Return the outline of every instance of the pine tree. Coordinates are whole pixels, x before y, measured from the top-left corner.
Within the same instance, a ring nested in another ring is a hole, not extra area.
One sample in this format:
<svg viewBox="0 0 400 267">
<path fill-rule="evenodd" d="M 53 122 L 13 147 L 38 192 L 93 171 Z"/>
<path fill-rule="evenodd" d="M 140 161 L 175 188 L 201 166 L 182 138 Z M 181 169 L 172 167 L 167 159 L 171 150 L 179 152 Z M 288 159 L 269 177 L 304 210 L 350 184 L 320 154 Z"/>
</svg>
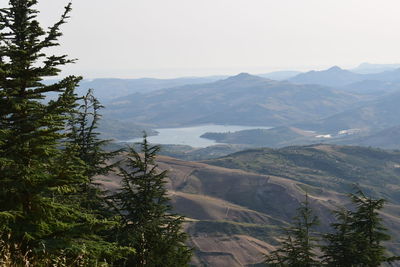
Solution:
<svg viewBox="0 0 400 267">
<path fill-rule="evenodd" d="M 399 257 L 388 257 L 386 248 L 383 246 L 382 242 L 389 240 L 390 236 L 386 233 L 387 229 L 382 224 L 382 219 L 379 215 L 378 211 L 384 207 L 385 199 L 375 199 L 368 197 L 359 189 L 356 194 L 350 194 L 350 197 L 355 207 L 354 211 L 347 210 L 336 212 L 337 216 L 338 222 L 332 225 L 335 231 L 333 233 L 325 235 L 327 245 L 322 247 L 324 254 L 324 261 L 330 266 L 372 266 L 370 267 L 380 266 L 384 263 L 399 260 Z"/>
<path fill-rule="evenodd" d="M 125 263 L 128 266 L 186 266 L 190 260 L 191 254 L 191 250 L 184 243 L 187 238 L 186 234 L 181 230 L 184 217 L 172 213 L 167 195 L 167 191 L 165 187 L 166 171 L 158 173 L 154 158 L 161 147 L 149 145 L 145 136 L 141 147 L 142 154 L 137 153 L 134 148 L 130 148 L 128 156 L 126 160 L 126 166 L 120 168 L 120 172 L 122 177 L 122 187 L 112 198 L 115 204 L 114 206 L 119 213 L 122 219 L 122 223 L 118 240 L 120 244 L 134 248 L 136 252 L 135 256 L 128 259 Z"/>
<path fill-rule="evenodd" d="M 316 259 L 314 251 L 316 247 L 316 239 L 313 235 L 313 228 L 318 225 L 318 218 L 313 213 L 309 204 L 308 195 L 306 195 L 306 199 L 298 210 L 298 215 L 294 217 L 294 221 L 293 226 L 285 229 L 286 236 L 283 240 L 279 248 L 266 256 L 266 260 L 265 262 L 267 266 L 295 266 L 302 267 L 319 266 L 320 264 Z"/>
<path fill-rule="evenodd" d="M 368 197 L 360 190 L 355 194 L 351 194 L 350 196 L 356 207 L 356 211 L 352 215 L 352 227 L 356 238 L 357 249 L 361 254 L 359 259 L 360 263 L 369 266 L 379 266 L 388 259 L 385 255 L 386 249 L 381 243 L 390 239 L 390 236 L 386 233 L 387 229 L 382 224 L 382 220 L 377 212 L 383 208 L 385 201 L 384 199 L 375 199 Z"/>
<path fill-rule="evenodd" d="M 324 238 L 327 243 L 327 245 L 322 246 L 322 252 L 324 253 L 322 257 L 323 261 L 327 266 L 346 267 L 356 266 L 358 260 L 356 244 L 354 239 L 356 234 L 352 230 L 352 224 L 353 220 L 351 211 L 343 209 L 334 212 L 337 222 L 330 224 L 334 231 L 333 233 L 324 234 Z"/>
<path fill-rule="evenodd" d="M 0 242 L 10 244 L 10 255 L 23 255 L 28 258 L 50 257 L 49 261 L 44 260 L 43 265 L 50 265 L 52 255 L 62 255 L 68 258 L 67 263 L 76 262 L 84 255 L 94 260 L 110 256 L 115 252 L 112 245 L 95 235 L 93 230 L 103 226 L 89 211 L 81 208 L 75 194 L 81 185 L 88 182 L 85 163 L 80 159 L 74 146 L 66 141 L 67 135 L 65 128 L 69 115 L 77 105 L 74 90 L 81 78 L 70 76 L 50 85 L 43 83 L 44 78 L 57 76 L 60 72 L 60 67 L 74 61 L 68 59 L 66 55 L 57 56 L 44 53 L 45 49 L 59 45 L 57 41 L 61 35 L 60 26 L 66 22 L 72 5 L 67 5 L 59 21 L 45 31 L 36 19 L 38 11 L 34 9 L 37 0 L 10 0 L 8 7 L 0 9 Z M 50 101 L 44 100 L 49 95 L 56 96 Z M 16 257 L 16 264 L 22 265 Z"/>
<path fill-rule="evenodd" d="M 110 164 L 108 161 L 112 160 L 122 150 L 112 151 L 105 151 L 104 147 L 111 141 L 99 138 L 100 133 L 96 131 L 101 118 L 100 109 L 104 108 L 93 94 L 93 90 L 91 88 L 84 96 L 80 98 L 80 105 L 71 115 L 69 122 L 70 130 L 69 139 L 76 149 L 78 157 L 86 164 L 85 176 L 87 177 L 87 182 L 82 185 L 79 192 L 82 203 L 86 208 L 95 209 L 99 209 L 104 206 L 104 192 L 99 187 L 94 178 L 97 175 L 107 175 L 118 163 Z"/>
</svg>

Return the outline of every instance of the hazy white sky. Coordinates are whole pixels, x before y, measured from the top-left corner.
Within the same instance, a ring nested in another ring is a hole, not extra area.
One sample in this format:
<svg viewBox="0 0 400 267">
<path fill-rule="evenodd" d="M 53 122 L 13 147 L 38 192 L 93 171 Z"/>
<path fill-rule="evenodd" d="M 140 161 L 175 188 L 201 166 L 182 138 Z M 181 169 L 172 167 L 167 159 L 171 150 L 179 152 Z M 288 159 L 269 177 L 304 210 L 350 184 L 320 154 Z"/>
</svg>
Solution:
<svg viewBox="0 0 400 267">
<path fill-rule="evenodd" d="M 73 10 L 69 23 L 64 25 L 61 51 L 79 59 L 75 65 L 68 67 L 66 73 L 75 73 L 89 78 L 100 77 L 168 77 L 219 74 L 232 74 L 240 72 L 260 73 L 285 69 L 318 69 L 336 65 L 343 67 L 353 67 L 362 62 L 381 63 L 400 63 L 400 0 L 394 0 L 72 0 Z M 40 18 L 47 25 L 55 21 L 68 0 L 39 0 Z"/>
</svg>

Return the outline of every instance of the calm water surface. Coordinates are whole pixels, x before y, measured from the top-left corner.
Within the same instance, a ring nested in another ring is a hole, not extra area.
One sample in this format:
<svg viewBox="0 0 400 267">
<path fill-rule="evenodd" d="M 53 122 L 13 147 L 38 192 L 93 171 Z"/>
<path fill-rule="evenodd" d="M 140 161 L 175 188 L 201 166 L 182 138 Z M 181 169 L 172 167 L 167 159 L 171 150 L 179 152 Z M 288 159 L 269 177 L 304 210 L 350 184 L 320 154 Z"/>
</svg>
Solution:
<svg viewBox="0 0 400 267">
<path fill-rule="evenodd" d="M 205 147 L 217 144 L 215 141 L 199 137 L 207 132 L 216 132 L 220 133 L 227 132 L 232 132 L 244 130 L 255 129 L 268 129 L 272 127 L 247 126 L 233 125 L 200 125 L 198 126 L 178 128 L 163 128 L 155 129 L 159 134 L 156 136 L 152 136 L 148 137 L 148 142 L 156 144 L 171 144 L 188 145 L 194 147 Z M 129 142 L 141 142 L 143 138 L 137 138 L 127 141 Z"/>
</svg>

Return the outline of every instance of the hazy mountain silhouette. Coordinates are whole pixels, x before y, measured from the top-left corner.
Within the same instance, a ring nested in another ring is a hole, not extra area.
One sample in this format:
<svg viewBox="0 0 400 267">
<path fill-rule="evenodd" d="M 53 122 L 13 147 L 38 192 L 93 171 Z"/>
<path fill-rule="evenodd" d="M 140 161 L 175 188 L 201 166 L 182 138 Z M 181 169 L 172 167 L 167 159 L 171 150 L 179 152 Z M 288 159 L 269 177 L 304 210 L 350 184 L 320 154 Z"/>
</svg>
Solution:
<svg viewBox="0 0 400 267">
<path fill-rule="evenodd" d="M 356 83 L 363 81 L 369 81 L 396 82 L 400 81 L 400 68 L 377 73 L 367 74 L 361 74 L 357 73 L 347 70 L 342 69 L 339 67 L 335 66 L 326 70 L 318 71 L 312 71 L 300 74 L 296 76 L 289 79 L 289 81 L 294 83 L 301 84 L 316 84 L 338 88 Z"/>
<path fill-rule="evenodd" d="M 157 91 L 142 95 L 132 95 L 117 99 L 108 105 L 106 111 L 108 115 L 124 120 L 129 120 L 141 123 L 147 123 L 157 126 L 171 127 L 176 126 L 212 123 L 221 124 L 230 124 L 275 126 L 299 121 L 320 119 L 341 111 L 359 100 L 357 96 L 343 92 L 337 91 L 317 85 L 298 85 L 283 81 L 284 82 L 275 81 L 244 73 L 226 79 L 207 84 L 189 85 Z"/>
<path fill-rule="evenodd" d="M 351 71 L 356 73 L 365 74 L 379 73 L 381 72 L 393 70 L 397 68 L 400 68 L 400 64 L 377 64 L 365 63 L 361 63 L 360 65 L 355 68 L 351 69 Z"/>
<path fill-rule="evenodd" d="M 142 78 L 136 79 L 127 79 L 105 78 L 89 80 L 83 80 L 77 90 L 78 94 L 82 94 L 90 88 L 93 88 L 95 96 L 99 98 L 103 102 L 120 97 L 135 93 L 140 93 L 142 94 L 162 89 L 190 84 L 210 83 L 227 77 L 225 76 L 210 76 L 208 77 L 188 77 L 169 79 Z"/>
<path fill-rule="evenodd" d="M 346 70 L 340 68 L 335 66 L 326 70 L 320 71 L 312 71 L 300 74 L 294 77 L 289 79 L 290 82 L 302 84 L 317 84 L 335 87 L 343 86 L 348 84 L 358 82 L 364 80 L 363 75 L 359 74 Z"/>
<path fill-rule="evenodd" d="M 274 71 L 276 72 L 272 72 L 263 74 L 257 74 L 257 76 L 274 80 L 280 81 L 289 79 L 301 73 L 300 71 Z"/>
</svg>

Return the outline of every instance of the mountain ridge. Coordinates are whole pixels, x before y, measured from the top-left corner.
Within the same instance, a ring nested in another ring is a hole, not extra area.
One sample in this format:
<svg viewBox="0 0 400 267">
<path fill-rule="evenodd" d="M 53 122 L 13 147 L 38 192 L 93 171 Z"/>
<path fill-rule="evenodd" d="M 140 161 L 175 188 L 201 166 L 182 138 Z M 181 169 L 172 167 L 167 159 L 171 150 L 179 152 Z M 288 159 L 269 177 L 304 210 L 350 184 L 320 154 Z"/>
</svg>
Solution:
<svg viewBox="0 0 400 267">
<path fill-rule="evenodd" d="M 339 206 L 347 206 L 349 202 L 346 194 L 353 191 L 355 182 L 371 197 L 385 197 L 390 202 L 381 214 L 393 238 L 387 245 L 393 253 L 400 253 L 400 248 L 396 245 L 400 240 L 400 195 L 396 186 L 399 180 L 400 153 L 361 147 L 318 145 L 288 147 L 281 149 L 253 149 L 235 153 L 216 159 L 197 162 L 185 161 L 163 156 L 157 157 L 159 171 L 168 170 L 168 187 L 174 210 L 188 217 L 185 230 L 190 236 L 190 243 L 195 249 L 195 256 L 192 263 L 196 265 L 217 266 L 245 266 L 262 262 L 263 256 L 276 248 L 282 233 L 280 227 L 289 225 L 307 191 L 311 206 L 322 222 L 318 230 L 324 232 L 328 230 L 328 224 L 335 220 L 331 211 Z M 99 181 L 110 190 L 118 189 L 118 177 L 110 175 L 99 177 Z"/>
<path fill-rule="evenodd" d="M 335 113 L 360 100 L 358 96 L 344 92 L 336 91 L 326 87 L 315 85 L 297 85 L 284 81 L 275 81 L 248 74 L 243 73 L 226 79 L 206 84 L 190 85 L 161 90 L 144 95 L 136 95 L 126 96 L 109 104 L 105 114 L 120 120 L 132 120 L 138 123 L 145 122 L 160 127 L 171 127 L 211 123 L 218 124 L 233 124 L 265 126 L 276 126 L 296 121 L 301 121 L 305 119 L 318 119 Z"/>
<path fill-rule="evenodd" d="M 351 84 L 368 80 L 372 81 L 395 82 L 400 82 L 400 68 L 386 70 L 382 72 L 364 74 L 352 72 L 352 71 L 343 69 L 337 66 L 334 66 L 328 69 L 319 71 L 311 71 L 299 74 L 287 80 L 294 83 L 303 84 L 317 84 L 330 87 L 337 88 L 348 86 Z"/>
</svg>

